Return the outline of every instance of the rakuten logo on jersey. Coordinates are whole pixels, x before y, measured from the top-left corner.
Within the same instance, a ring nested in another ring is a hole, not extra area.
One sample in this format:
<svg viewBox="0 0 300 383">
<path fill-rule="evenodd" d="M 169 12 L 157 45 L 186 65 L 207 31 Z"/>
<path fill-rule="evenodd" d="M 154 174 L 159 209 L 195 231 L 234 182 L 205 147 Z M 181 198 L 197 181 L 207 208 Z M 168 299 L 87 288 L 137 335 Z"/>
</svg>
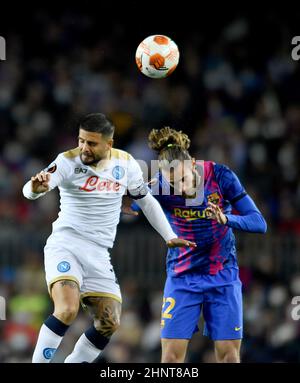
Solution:
<svg viewBox="0 0 300 383">
<path fill-rule="evenodd" d="M 79 189 L 87 192 L 91 192 L 96 190 L 99 191 L 114 192 L 118 192 L 120 189 L 120 183 L 109 180 L 102 180 L 102 182 L 98 176 L 90 176 L 86 181 L 83 187 L 80 187 Z"/>
</svg>

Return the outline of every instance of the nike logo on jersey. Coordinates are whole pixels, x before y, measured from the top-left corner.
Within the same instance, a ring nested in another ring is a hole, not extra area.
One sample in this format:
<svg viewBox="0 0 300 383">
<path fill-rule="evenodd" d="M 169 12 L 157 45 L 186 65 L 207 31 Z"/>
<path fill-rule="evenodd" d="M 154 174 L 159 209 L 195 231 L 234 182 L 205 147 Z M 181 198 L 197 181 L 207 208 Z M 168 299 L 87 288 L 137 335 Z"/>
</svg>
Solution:
<svg viewBox="0 0 300 383">
<path fill-rule="evenodd" d="M 240 331 L 242 327 L 237 327 L 236 325 L 235 330 L 236 331 Z"/>
</svg>

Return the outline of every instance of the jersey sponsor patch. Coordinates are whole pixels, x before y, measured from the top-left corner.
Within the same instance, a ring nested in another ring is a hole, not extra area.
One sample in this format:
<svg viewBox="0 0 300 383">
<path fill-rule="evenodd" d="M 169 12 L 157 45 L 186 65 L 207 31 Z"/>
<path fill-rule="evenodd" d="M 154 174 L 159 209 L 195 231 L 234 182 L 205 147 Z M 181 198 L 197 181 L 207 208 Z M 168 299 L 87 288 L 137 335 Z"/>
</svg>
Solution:
<svg viewBox="0 0 300 383">
<path fill-rule="evenodd" d="M 78 167 L 74 169 L 74 173 L 77 174 L 83 173 L 83 174 L 87 173 L 87 169 L 86 168 L 82 168 Z"/>
<path fill-rule="evenodd" d="M 60 262 L 57 266 L 57 270 L 60 272 L 65 272 L 69 271 L 71 267 L 70 263 L 66 261 L 64 261 Z"/>
<path fill-rule="evenodd" d="M 85 182 L 85 184 L 81 187 L 78 189 L 87 192 L 92 192 L 95 190 L 107 192 L 119 192 L 121 187 L 120 183 L 109 180 L 102 180 L 97 176 L 90 176 Z"/>
<path fill-rule="evenodd" d="M 46 172 L 50 173 L 54 173 L 57 169 L 57 165 L 54 163 L 50 165 L 49 166 L 46 170 Z"/>
</svg>

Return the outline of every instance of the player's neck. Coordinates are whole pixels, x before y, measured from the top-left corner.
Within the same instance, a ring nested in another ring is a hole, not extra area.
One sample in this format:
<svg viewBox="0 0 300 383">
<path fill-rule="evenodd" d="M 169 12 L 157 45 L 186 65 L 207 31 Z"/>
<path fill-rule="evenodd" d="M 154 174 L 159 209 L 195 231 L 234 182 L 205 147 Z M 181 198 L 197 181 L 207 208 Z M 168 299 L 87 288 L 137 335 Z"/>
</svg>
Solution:
<svg viewBox="0 0 300 383">
<path fill-rule="evenodd" d="M 92 165 L 91 166 L 95 168 L 101 168 L 106 166 L 104 165 L 106 165 L 109 160 L 110 162 L 111 156 L 111 149 L 109 149 L 104 157 L 102 158 L 96 163 Z"/>
</svg>

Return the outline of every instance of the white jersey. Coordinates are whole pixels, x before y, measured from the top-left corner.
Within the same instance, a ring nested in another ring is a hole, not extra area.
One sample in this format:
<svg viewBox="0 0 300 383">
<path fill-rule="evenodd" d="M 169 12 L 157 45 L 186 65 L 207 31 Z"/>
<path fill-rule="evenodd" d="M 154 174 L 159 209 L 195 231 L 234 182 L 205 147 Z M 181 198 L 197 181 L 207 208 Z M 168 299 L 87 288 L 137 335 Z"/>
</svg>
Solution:
<svg viewBox="0 0 300 383">
<path fill-rule="evenodd" d="M 135 195 L 145 191 L 142 171 L 138 163 L 131 155 L 124 151 L 112 148 L 109 159 L 100 161 L 97 167 L 83 164 L 79 155 L 79 148 L 59 154 L 45 171 L 50 173 L 49 191 L 58 186 L 60 193 L 60 211 L 57 219 L 53 224 L 53 234 L 65 228 L 71 228 L 84 238 L 89 239 L 106 248 L 112 248 L 116 234 L 116 230 L 120 217 L 122 198 L 127 189 Z M 23 193 L 27 198 L 34 199 L 44 195 L 31 193 L 31 180 L 23 187 Z"/>
</svg>

